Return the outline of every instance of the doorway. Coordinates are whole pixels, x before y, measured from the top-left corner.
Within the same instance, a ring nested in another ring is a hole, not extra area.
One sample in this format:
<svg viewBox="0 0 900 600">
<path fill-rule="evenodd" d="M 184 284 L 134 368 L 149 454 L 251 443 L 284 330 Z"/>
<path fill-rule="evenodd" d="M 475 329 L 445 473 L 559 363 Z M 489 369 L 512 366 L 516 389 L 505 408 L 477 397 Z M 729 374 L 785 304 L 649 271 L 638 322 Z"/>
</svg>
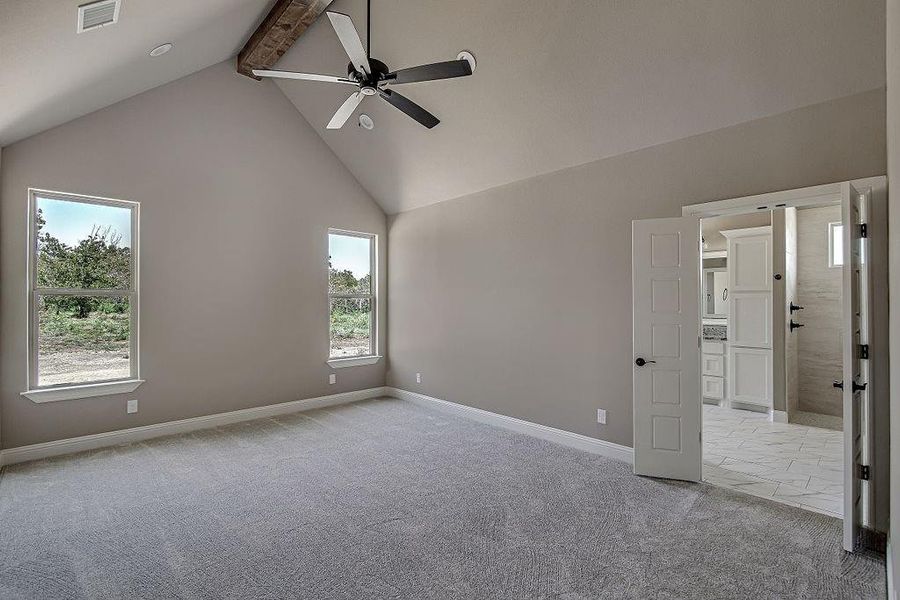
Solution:
<svg viewBox="0 0 900 600">
<path fill-rule="evenodd" d="M 711 484 L 839 518 L 843 515 L 843 460 L 842 393 L 832 384 L 842 378 L 842 232 L 840 204 L 819 205 L 701 218 L 701 365 L 703 412 L 703 480 Z M 785 318 L 773 318 L 779 311 Z"/>
<path fill-rule="evenodd" d="M 845 549 L 852 551 L 870 530 L 887 531 L 887 368 L 882 358 L 887 349 L 887 324 L 886 197 L 885 177 L 874 178 L 687 206 L 681 218 L 633 221 L 633 320 L 634 468 L 636 474 L 694 481 L 703 480 L 706 435 L 722 439 L 740 445 L 749 440 L 748 451 L 762 434 L 796 451 L 786 464 L 784 456 L 770 459 L 784 470 L 783 481 L 768 481 L 773 492 L 801 481 L 810 508 L 836 515 L 832 495 L 841 499 Z M 772 227 L 782 227 L 790 212 L 837 204 L 841 205 L 841 331 L 841 380 L 828 382 L 840 386 L 841 415 L 823 415 L 841 418 L 839 431 L 803 420 L 799 396 L 792 396 L 790 410 L 787 354 L 799 352 L 799 342 L 791 341 L 791 319 L 804 327 L 797 310 L 790 310 L 796 290 L 786 289 L 784 275 L 790 256 L 782 238 L 777 249 Z M 770 224 L 739 228 L 729 234 L 727 262 L 703 274 L 700 219 L 767 213 Z M 701 314 L 705 303 L 707 318 L 721 318 L 716 301 L 723 267 L 727 274 L 725 340 L 703 340 Z M 798 474 L 804 460 L 816 467 L 839 467 L 841 488 L 812 480 L 813 474 Z M 818 447 L 828 451 L 806 458 L 802 453 Z M 728 343 L 717 350 L 704 344 L 718 341 Z M 714 289 L 702 294 L 701 279 Z M 704 404 L 702 398 L 716 398 L 720 402 Z"/>
</svg>

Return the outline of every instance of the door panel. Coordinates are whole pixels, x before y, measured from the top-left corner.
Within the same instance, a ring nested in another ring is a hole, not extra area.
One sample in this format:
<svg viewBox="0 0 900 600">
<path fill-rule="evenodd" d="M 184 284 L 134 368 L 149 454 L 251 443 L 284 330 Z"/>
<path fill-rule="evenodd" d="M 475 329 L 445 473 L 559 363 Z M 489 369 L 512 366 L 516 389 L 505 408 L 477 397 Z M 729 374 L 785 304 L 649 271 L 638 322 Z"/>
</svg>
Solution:
<svg viewBox="0 0 900 600">
<path fill-rule="evenodd" d="M 843 351 L 844 480 L 844 512 L 843 547 L 850 552 L 855 548 L 859 531 L 864 522 L 864 483 L 859 479 L 857 469 L 866 462 L 863 435 L 866 429 L 863 419 L 869 410 L 871 399 L 869 360 L 861 358 L 860 345 L 869 345 L 871 282 L 868 260 L 868 240 L 862 237 L 860 224 L 864 223 L 868 208 L 868 194 L 862 194 L 849 183 L 842 185 L 843 256 L 843 321 L 842 325 Z M 871 496 L 865 488 L 866 499 Z"/>
<path fill-rule="evenodd" d="M 694 481 L 701 479 L 700 420 L 701 416 L 699 360 L 699 221 L 696 217 L 633 221 L 633 360 L 648 361 L 642 366 L 633 363 L 634 439 L 634 469 L 636 474 Z"/>
</svg>

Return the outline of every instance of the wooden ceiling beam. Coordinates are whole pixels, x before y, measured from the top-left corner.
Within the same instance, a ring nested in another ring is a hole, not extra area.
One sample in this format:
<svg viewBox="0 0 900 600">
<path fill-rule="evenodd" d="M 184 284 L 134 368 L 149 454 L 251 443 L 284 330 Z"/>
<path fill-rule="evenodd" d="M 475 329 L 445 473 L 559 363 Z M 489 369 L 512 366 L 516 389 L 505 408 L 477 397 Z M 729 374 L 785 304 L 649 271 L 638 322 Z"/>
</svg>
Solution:
<svg viewBox="0 0 900 600">
<path fill-rule="evenodd" d="M 260 79 L 252 74 L 252 69 L 271 69 L 278 60 L 332 2 L 332 0 L 278 0 L 269 13 L 241 50 L 237 58 L 237 72 L 255 79 Z"/>
</svg>

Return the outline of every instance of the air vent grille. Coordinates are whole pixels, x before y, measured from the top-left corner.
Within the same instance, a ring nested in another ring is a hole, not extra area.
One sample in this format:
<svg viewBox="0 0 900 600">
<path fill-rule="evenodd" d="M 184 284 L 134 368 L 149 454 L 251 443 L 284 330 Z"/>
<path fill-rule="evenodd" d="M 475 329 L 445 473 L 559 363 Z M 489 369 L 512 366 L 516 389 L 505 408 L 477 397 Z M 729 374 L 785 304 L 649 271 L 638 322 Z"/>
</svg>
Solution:
<svg viewBox="0 0 900 600">
<path fill-rule="evenodd" d="M 116 23 L 118 19 L 120 4 L 120 0 L 98 0 L 78 7 L 78 21 L 77 32 L 80 33 Z"/>
</svg>

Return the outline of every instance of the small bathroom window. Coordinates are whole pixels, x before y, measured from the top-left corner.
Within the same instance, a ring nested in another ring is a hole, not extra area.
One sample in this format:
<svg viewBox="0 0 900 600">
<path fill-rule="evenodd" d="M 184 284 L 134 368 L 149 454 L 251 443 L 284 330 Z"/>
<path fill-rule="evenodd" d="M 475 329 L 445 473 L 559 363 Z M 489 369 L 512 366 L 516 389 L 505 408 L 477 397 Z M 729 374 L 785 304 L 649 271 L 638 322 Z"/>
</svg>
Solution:
<svg viewBox="0 0 900 600">
<path fill-rule="evenodd" d="M 841 222 L 833 222 L 828 224 L 828 267 L 841 267 L 843 264 L 843 226 Z"/>
</svg>

